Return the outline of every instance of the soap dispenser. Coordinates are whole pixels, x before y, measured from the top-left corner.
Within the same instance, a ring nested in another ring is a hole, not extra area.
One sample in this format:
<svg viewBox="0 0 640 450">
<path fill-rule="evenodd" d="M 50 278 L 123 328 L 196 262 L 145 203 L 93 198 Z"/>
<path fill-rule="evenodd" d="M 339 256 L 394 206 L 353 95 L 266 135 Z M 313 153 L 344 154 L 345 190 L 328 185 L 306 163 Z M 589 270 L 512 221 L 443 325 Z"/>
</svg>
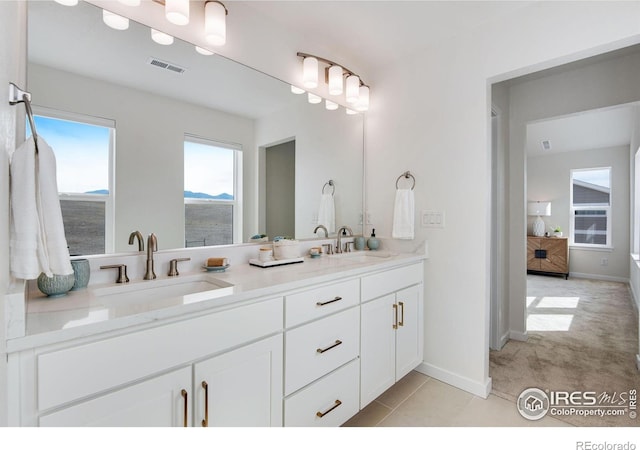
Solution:
<svg viewBox="0 0 640 450">
<path fill-rule="evenodd" d="M 378 238 L 376 238 L 375 233 L 375 229 L 373 229 L 371 235 L 371 236 L 367 241 L 367 245 L 370 250 L 376 250 L 380 247 L 379 246 L 380 243 Z"/>
</svg>

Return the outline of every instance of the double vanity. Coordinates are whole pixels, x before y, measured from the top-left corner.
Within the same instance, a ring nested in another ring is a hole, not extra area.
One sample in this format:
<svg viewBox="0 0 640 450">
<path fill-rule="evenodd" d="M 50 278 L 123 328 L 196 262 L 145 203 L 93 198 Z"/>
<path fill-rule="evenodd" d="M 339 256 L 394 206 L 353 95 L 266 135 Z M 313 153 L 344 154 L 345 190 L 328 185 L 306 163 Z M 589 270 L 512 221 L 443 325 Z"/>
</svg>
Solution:
<svg viewBox="0 0 640 450">
<path fill-rule="evenodd" d="M 266 268 L 252 267 L 240 258 L 224 272 L 210 273 L 198 269 L 199 254 L 184 249 L 181 255 L 159 254 L 160 259 L 190 256 L 194 262 L 181 268 L 179 276 L 159 275 L 155 281 L 132 276 L 129 283 L 108 282 L 92 281 L 87 289 L 69 292 L 65 297 L 50 300 L 32 289 L 27 291 L 26 336 L 8 340 L 11 426 L 339 426 L 422 362 L 423 330 L 423 255 L 367 251 L 307 258 L 300 264 Z M 102 262 L 92 260 L 92 270 Z"/>
</svg>

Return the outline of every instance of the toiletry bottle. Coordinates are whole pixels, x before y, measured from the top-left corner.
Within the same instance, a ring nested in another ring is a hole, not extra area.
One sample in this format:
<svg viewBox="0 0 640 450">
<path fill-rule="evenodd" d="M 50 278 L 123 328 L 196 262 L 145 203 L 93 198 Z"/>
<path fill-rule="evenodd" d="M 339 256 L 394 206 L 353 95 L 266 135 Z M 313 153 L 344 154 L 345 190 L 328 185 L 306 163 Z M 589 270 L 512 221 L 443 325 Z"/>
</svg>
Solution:
<svg viewBox="0 0 640 450">
<path fill-rule="evenodd" d="M 379 240 L 375 235 L 375 229 L 373 229 L 371 235 L 371 236 L 367 241 L 367 245 L 370 250 L 377 250 L 379 247 Z"/>
</svg>

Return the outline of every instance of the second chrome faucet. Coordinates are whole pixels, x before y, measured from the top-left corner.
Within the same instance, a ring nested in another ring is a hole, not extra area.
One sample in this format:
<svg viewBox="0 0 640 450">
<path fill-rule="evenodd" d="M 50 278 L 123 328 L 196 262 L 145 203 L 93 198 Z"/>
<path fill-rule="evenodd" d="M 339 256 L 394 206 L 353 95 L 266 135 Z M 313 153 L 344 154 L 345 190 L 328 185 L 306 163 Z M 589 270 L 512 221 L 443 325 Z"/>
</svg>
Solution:
<svg viewBox="0 0 640 450">
<path fill-rule="evenodd" d="M 148 237 L 147 242 L 147 250 L 146 269 L 144 277 L 145 280 L 151 280 L 156 278 L 156 275 L 154 271 L 154 263 L 153 254 L 157 249 L 157 239 L 154 233 L 150 233 Z"/>
</svg>

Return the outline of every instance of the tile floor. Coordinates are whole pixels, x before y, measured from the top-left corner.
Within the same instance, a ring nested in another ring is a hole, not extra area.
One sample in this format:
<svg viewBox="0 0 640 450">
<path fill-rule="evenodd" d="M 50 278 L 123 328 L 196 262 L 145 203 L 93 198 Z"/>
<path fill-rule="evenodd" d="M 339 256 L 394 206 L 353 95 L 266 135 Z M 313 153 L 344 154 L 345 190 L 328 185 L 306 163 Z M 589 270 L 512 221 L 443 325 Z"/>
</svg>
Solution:
<svg viewBox="0 0 640 450">
<path fill-rule="evenodd" d="M 349 427 L 539 427 L 567 427 L 571 425 L 551 417 L 547 417 L 535 422 L 523 418 L 518 412 L 514 403 L 491 393 L 486 400 L 415 371 L 412 371 L 342 426 Z"/>
</svg>

